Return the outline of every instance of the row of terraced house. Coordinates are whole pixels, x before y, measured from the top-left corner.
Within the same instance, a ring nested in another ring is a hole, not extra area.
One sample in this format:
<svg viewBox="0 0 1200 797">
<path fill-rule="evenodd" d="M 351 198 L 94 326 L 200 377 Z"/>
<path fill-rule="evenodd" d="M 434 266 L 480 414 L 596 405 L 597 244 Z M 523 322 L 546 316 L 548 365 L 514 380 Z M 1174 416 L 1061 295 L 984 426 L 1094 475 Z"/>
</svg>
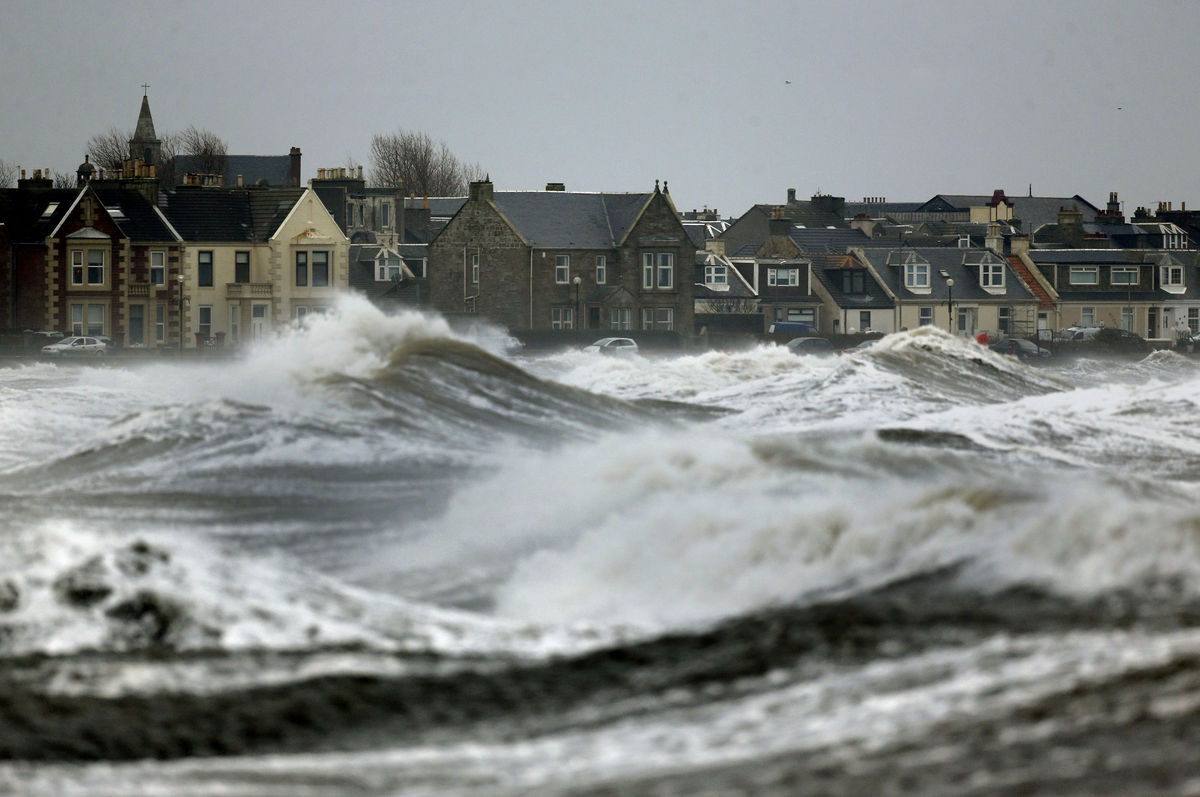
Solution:
<svg viewBox="0 0 1200 797">
<path fill-rule="evenodd" d="M 118 170 L 99 171 L 85 159 L 73 188 L 56 188 L 46 171 L 22 176 L 17 188 L 0 191 L 0 328 L 106 335 L 126 346 L 167 347 L 230 345 L 258 338 L 332 307 L 340 292 L 357 291 L 386 309 L 419 308 L 548 336 L 595 332 L 682 342 L 776 332 L 849 335 L 935 325 L 960 334 L 1029 337 L 1070 326 L 1114 326 L 1154 340 L 1200 332 L 1200 268 L 1196 248 L 1200 215 L 1166 204 L 1125 217 L 1115 192 L 1103 209 L 1074 196 L 938 195 L 924 202 L 898 203 L 870 197 L 857 204 L 829 194 L 755 205 L 737 217 L 675 207 L 666 182 L 633 192 L 573 192 L 557 182 L 535 191 L 497 191 L 489 180 L 474 182 L 465 197 L 412 197 L 399 188 L 369 188 L 360 169 L 322 169 L 302 186 L 299 148 L 281 156 L 230 156 L 224 174 L 189 174 L 179 186 L 162 186 L 152 165 L 158 144 L 145 97 L 127 162 Z"/>
</svg>

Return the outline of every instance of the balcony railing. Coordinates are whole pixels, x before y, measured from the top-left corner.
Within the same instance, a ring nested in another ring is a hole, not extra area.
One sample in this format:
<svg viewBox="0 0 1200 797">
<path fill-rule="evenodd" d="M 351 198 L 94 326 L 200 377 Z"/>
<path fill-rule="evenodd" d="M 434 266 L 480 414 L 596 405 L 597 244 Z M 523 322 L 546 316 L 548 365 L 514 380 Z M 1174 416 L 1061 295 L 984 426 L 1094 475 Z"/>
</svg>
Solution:
<svg viewBox="0 0 1200 797">
<path fill-rule="evenodd" d="M 270 298 L 272 295 L 272 283 L 227 283 L 227 298 L 241 298 L 245 297 L 258 298 Z"/>
<path fill-rule="evenodd" d="M 149 283 L 131 283 L 127 285 L 127 294 L 131 297 L 144 297 L 149 296 Z"/>
</svg>

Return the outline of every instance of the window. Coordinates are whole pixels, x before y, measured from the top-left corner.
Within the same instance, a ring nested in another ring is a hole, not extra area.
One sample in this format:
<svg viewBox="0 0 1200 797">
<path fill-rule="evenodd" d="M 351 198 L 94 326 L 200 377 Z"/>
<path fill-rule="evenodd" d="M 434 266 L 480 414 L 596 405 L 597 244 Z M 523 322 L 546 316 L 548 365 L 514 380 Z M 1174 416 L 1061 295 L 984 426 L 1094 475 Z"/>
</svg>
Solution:
<svg viewBox="0 0 1200 797">
<path fill-rule="evenodd" d="M 555 279 L 557 284 L 565 284 L 569 283 L 569 256 L 565 255 L 557 255 L 555 259 Z"/>
<path fill-rule="evenodd" d="M 871 311 L 859 311 L 859 332 L 865 332 L 871 328 Z"/>
<path fill-rule="evenodd" d="M 71 304 L 71 334 L 76 336 L 83 335 L 85 330 L 83 324 L 83 304 Z"/>
<path fill-rule="evenodd" d="M 308 286 L 308 252 L 295 252 L 295 286 Z"/>
<path fill-rule="evenodd" d="M 1113 267 L 1111 271 L 1111 284 L 1115 286 L 1119 285 L 1134 286 L 1139 284 L 1139 269 L 1136 267 Z"/>
<path fill-rule="evenodd" d="M 199 287 L 213 287 L 213 253 L 210 251 L 202 251 L 198 253 L 198 268 L 197 283 Z"/>
<path fill-rule="evenodd" d="M 933 307 L 924 306 L 919 308 L 919 325 L 921 326 L 932 325 L 933 321 Z"/>
<path fill-rule="evenodd" d="M 205 339 L 211 337 L 212 313 L 212 306 L 198 306 L 198 325 L 197 332 Z"/>
<path fill-rule="evenodd" d="M 1003 288 L 1005 283 L 1005 271 L 1002 263 L 995 262 L 981 263 L 981 286 L 984 288 Z"/>
<path fill-rule="evenodd" d="M 157 286 L 163 286 L 165 283 L 165 267 L 166 253 L 163 251 L 156 250 L 150 252 L 150 282 Z"/>
<path fill-rule="evenodd" d="M 71 273 L 71 280 L 73 285 L 83 285 L 84 277 L 83 263 L 84 259 L 82 250 L 72 250 L 71 255 L 72 268 Z"/>
<path fill-rule="evenodd" d="M 1200 334 L 1200 308 L 1193 307 L 1188 309 L 1188 326 L 1192 334 L 1195 335 Z"/>
<path fill-rule="evenodd" d="M 426 258 L 411 258 L 403 260 L 410 270 L 416 278 L 426 278 Z"/>
<path fill-rule="evenodd" d="M 642 289 L 669 289 L 673 287 L 674 254 L 667 252 L 648 252 L 642 255 Z"/>
<path fill-rule="evenodd" d="M 400 279 L 402 274 L 400 265 L 401 261 L 397 258 L 381 258 L 377 263 L 377 280 L 380 281 Z"/>
<path fill-rule="evenodd" d="M 1121 315 L 1121 328 L 1126 331 L 1131 332 L 1133 331 L 1134 319 L 1134 311 L 1132 307 L 1127 306 L 1122 308 Z"/>
<path fill-rule="evenodd" d="M 910 289 L 915 288 L 929 288 L 929 271 L 930 267 L 928 263 L 905 263 L 905 286 Z"/>
<path fill-rule="evenodd" d="M 606 256 L 602 255 L 596 256 L 595 275 L 595 280 L 596 284 L 605 284 L 607 281 Z"/>
<path fill-rule="evenodd" d="M 229 315 L 230 341 L 236 343 L 239 339 L 240 315 L 240 304 L 236 302 L 229 303 Z"/>
<path fill-rule="evenodd" d="M 612 308 L 610 311 L 610 325 L 613 330 L 632 330 L 631 313 L 630 308 Z"/>
<path fill-rule="evenodd" d="M 1098 268 L 1094 266 L 1071 266 L 1069 273 L 1069 282 L 1073 285 L 1094 285 L 1098 284 Z"/>
<path fill-rule="evenodd" d="M 247 251 L 237 251 L 235 254 L 235 282 L 243 284 L 250 282 L 250 253 Z"/>
<path fill-rule="evenodd" d="M 998 307 L 998 331 L 1006 335 L 1011 333 L 1012 307 Z"/>
<path fill-rule="evenodd" d="M 1161 282 L 1163 287 L 1174 287 L 1183 285 L 1183 267 L 1179 265 L 1173 265 L 1171 266 L 1163 266 L 1161 269 Z"/>
<path fill-rule="evenodd" d="M 788 308 L 786 312 L 786 320 L 792 322 L 802 322 L 815 326 L 816 320 L 814 308 Z"/>
<path fill-rule="evenodd" d="M 346 208 L 346 223 L 348 227 L 353 226 L 354 220 L 354 206 L 352 202 L 348 202 Z"/>
<path fill-rule="evenodd" d="M 96 304 L 87 305 L 87 326 L 85 335 L 104 335 L 104 306 Z"/>
<path fill-rule="evenodd" d="M 1080 319 L 1081 317 L 1080 325 L 1084 327 L 1091 327 L 1095 325 L 1095 315 L 1093 307 L 1082 307 L 1080 313 L 1081 311 Z"/>
<path fill-rule="evenodd" d="M 358 207 L 358 226 L 365 226 L 365 204 L 360 204 Z"/>
<path fill-rule="evenodd" d="M 166 306 L 160 303 L 155 306 L 155 341 L 160 344 L 165 343 L 165 330 Z"/>
<path fill-rule="evenodd" d="M 728 280 L 727 267 L 722 265 L 711 265 L 705 266 L 704 277 L 704 281 L 706 285 L 728 285 Z"/>
<path fill-rule="evenodd" d="M 573 318 L 574 311 L 572 307 L 566 306 L 556 306 L 551 308 L 551 320 L 552 328 L 558 330 L 574 329 Z"/>
<path fill-rule="evenodd" d="M 842 292 L 846 294 L 861 294 L 865 293 L 865 272 L 860 269 L 847 269 L 842 271 Z"/>
<path fill-rule="evenodd" d="M 480 276 L 480 256 L 477 252 L 470 255 L 470 265 L 471 271 L 470 282 L 473 284 L 478 284 Z"/>
<path fill-rule="evenodd" d="M 385 202 L 381 204 L 381 218 L 382 226 L 386 227 L 390 226 L 390 203 Z"/>
<path fill-rule="evenodd" d="M 673 308 L 669 307 L 650 307 L 642 309 L 642 330 L 648 330 L 669 331 L 673 330 Z"/>
<path fill-rule="evenodd" d="M 797 287 L 799 284 L 799 269 L 787 269 L 767 268 L 767 282 L 768 286 L 784 287 Z"/>
<path fill-rule="evenodd" d="M 327 287 L 329 284 L 329 251 L 315 251 L 311 253 L 312 263 L 312 287 Z"/>
<path fill-rule="evenodd" d="M 95 249 L 87 251 L 87 283 L 90 285 L 99 285 L 104 283 L 105 259 L 105 254 L 104 250 Z M 99 332 L 91 334 L 103 334 Z"/>
<path fill-rule="evenodd" d="M 294 309 L 294 315 L 296 320 L 299 324 L 303 324 L 308 314 L 308 308 L 305 306 L 296 306 Z"/>
</svg>

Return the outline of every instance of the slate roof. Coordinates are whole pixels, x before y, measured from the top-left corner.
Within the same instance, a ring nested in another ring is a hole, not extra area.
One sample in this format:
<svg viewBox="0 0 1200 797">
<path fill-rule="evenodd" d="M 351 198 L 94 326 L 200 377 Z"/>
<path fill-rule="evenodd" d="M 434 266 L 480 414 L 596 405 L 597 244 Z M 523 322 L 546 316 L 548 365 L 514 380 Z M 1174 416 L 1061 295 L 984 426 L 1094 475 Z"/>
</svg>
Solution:
<svg viewBox="0 0 1200 797">
<path fill-rule="evenodd" d="M 268 186 L 289 187 L 291 178 L 291 155 L 227 155 L 225 173 L 222 177 L 224 187 L 237 187 L 237 175 L 242 175 L 244 186 L 253 186 L 258 184 L 260 180 L 266 180 Z M 190 173 L 198 173 L 204 171 L 202 156 L 184 155 L 177 155 L 174 159 L 175 174 L 181 176 Z"/>
<path fill-rule="evenodd" d="M 894 295 L 909 302 L 935 302 L 948 300 L 949 290 L 939 272 L 944 269 L 954 281 L 952 292 L 954 300 L 994 302 L 1003 301 L 1035 301 L 1034 297 L 1007 261 L 1003 259 L 1006 272 L 1004 294 L 992 294 L 980 287 L 978 266 L 964 264 L 964 257 L 981 257 L 988 251 L 979 248 L 963 249 L 947 247 L 867 247 L 860 250 L 864 259 L 868 261 Z M 904 286 L 903 266 L 889 265 L 888 256 L 893 252 L 894 263 L 905 253 L 912 253 L 930 263 L 930 293 L 914 293 Z"/>
<path fill-rule="evenodd" d="M 838 306 L 844 309 L 890 309 L 895 305 L 884 288 L 863 265 L 850 255 L 826 254 L 812 256 L 812 270 L 813 274 Z M 843 274 L 849 268 L 863 271 L 864 292 L 860 293 L 847 293 L 843 291 Z"/>
<path fill-rule="evenodd" d="M 55 189 L 34 191 L 18 189 L 0 189 L 0 221 L 5 224 L 7 237 L 10 243 L 38 243 L 45 239 L 67 212 L 79 193 L 79 189 Z M 51 214 L 43 218 L 43 214 L 52 202 L 58 204 Z"/>
<path fill-rule="evenodd" d="M 164 212 L 185 240 L 195 241 L 252 242 L 264 242 L 274 233 L 306 189 L 295 188 L 236 190 L 183 187 L 168 194 L 168 203 Z"/>
<path fill-rule="evenodd" d="M 793 226 L 789 236 L 801 251 L 807 254 L 812 253 L 844 253 L 850 246 L 860 246 L 870 241 L 870 237 L 860 230 L 852 229 L 812 229 Z"/>
<path fill-rule="evenodd" d="M 753 209 L 757 210 L 770 218 L 777 209 L 782 209 L 783 216 L 806 228 L 825 229 L 830 227 L 841 228 L 847 228 L 848 224 L 842 215 L 827 212 L 816 207 L 812 202 L 800 200 L 782 205 L 768 204 L 756 204 Z"/>
<path fill-rule="evenodd" d="M 1006 197 L 1013 205 L 1013 216 L 1022 221 L 1022 230 L 1027 233 L 1036 230 L 1042 225 L 1057 222 L 1059 209 L 1075 207 L 1082 211 L 1086 217 L 1099 213 L 1100 209 L 1077 194 L 1069 197 L 1010 196 Z M 966 211 L 973 207 L 983 207 L 992 201 L 992 195 L 962 195 L 940 194 L 917 207 L 917 212 L 932 210 L 943 203 L 959 210 Z"/>
<path fill-rule="evenodd" d="M 751 299 L 756 298 L 756 293 L 745 281 L 741 274 L 726 260 L 722 259 L 713 253 L 704 251 L 697 251 L 695 261 L 694 286 L 694 299 L 701 299 L 713 298 L 718 299 Z M 711 265 L 723 265 L 727 267 L 727 290 L 715 290 L 707 286 L 705 282 L 705 267 Z"/>
<path fill-rule="evenodd" d="M 925 202 L 889 202 L 878 203 L 846 202 L 843 211 L 843 216 L 847 219 L 852 219 L 859 214 L 863 214 L 871 218 L 885 218 L 893 214 L 916 212 Z"/>
<path fill-rule="evenodd" d="M 576 193 L 544 191 L 540 192 L 494 192 L 493 202 L 503 215 L 532 247 L 551 248 L 607 249 L 615 247 L 624 237 L 652 196 L 648 193 Z"/>
<path fill-rule="evenodd" d="M 114 221 L 128 239 L 137 242 L 174 242 L 178 239 L 167 220 L 152 203 L 138 192 L 113 188 L 102 188 L 95 191 L 96 195 L 113 216 Z M 120 214 L 113 213 L 113 208 L 120 208 Z"/>
</svg>

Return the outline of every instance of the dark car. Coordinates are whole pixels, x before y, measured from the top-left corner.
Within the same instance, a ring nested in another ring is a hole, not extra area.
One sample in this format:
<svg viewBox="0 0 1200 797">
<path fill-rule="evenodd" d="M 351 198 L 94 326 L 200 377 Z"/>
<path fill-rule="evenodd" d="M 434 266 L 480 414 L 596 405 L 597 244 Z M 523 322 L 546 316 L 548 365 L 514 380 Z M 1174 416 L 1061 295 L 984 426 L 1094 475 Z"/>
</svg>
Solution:
<svg viewBox="0 0 1200 797">
<path fill-rule="evenodd" d="M 1124 329 L 1104 327 L 1069 328 L 1058 340 L 1061 351 L 1089 355 L 1120 354 L 1141 354 L 1150 351 L 1151 346 L 1143 337 Z"/>
<path fill-rule="evenodd" d="M 1052 355 L 1050 351 L 1028 340 L 1019 338 L 1009 338 L 988 345 L 991 350 L 998 353 L 1011 355 L 1021 359 L 1037 359 L 1046 358 Z"/>
<path fill-rule="evenodd" d="M 818 337 L 803 337 L 790 340 L 785 344 L 789 351 L 795 354 L 802 355 L 831 355 L 835 352 L 832 344 L 827 339 Z"/>
</svg>

